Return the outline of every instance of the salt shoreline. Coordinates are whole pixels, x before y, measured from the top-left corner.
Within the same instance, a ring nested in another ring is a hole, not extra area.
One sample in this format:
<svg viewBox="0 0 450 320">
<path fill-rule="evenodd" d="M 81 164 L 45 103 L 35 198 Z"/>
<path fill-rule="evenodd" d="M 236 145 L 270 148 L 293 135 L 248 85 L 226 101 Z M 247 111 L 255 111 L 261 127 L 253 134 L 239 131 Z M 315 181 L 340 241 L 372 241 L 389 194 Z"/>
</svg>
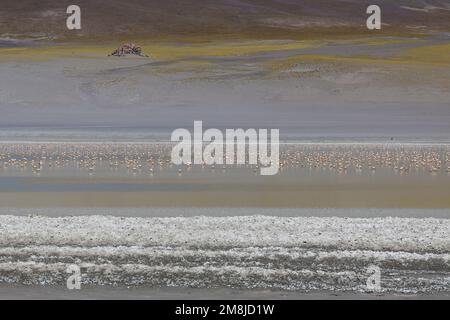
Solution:
<svg viewBox="0 0 450 320">
<path fill-rule="evenodd" d="M 67 266 L 75 264 L 82 270 L 82 285 L 106 288 L 111 285 L 120 288 L 131 287 L 147 288 L 166 287 L 194 288 L 208 292 L 217 288 L 235 288 L 245 296 L 255 290 L 271 290 L 287 292 L 297 298 L 310 292 L 330 292 L 339 296 L 351 291 L 355 297 L 367 294 L 368 267 L 374 265 L 382 270 L 382 295 L 405 294 L 445 295 L 450 287 L 450 238 L 450 219 L 382 217 L 367 218 L 323 217 L 225 216 L 164 217 L 122 217 L 94 215 L 55 217 L 2 215 L 0 219 L 0 286 L 25 285 L 42 288 L 44 294 L 48 294 L 44 288 L 63 285 L 67 279 Z M 93 290 L 93 294 L 108 294 L 109 289 Z M 223 209 L 209 207 L 210 211 Z"/>
<path fill-rule="evenodd" d="M 150 218 L 105 216 L 100 215 L 58 217 L 1 215 L 0 220 L 0 241 L 1 245 L 84 245 L 88 246 L 103 245 L 129 245 L 133 246 L 170 245 L 210 246 L 213 242 L 215 247 L 242 246 L 258 245 L 263 246 L 315 246 L 343 247 L 348 246 L 353 249 L 376 250 L 382 248 L 386 250 L 414 252 L 431 250 L 435 252 L 448 253 L 450 246 L 450 220 L 431 218 L 397 218 L 393 217 L 373 218 L 321 217 L 285 217 L 254 215 L 250 216 L 225 216 L 217 217 L 205 216 L 183 217 L 154 217 Z M 218 208 L 216 210 L 228 210 Z"/>
</svg>

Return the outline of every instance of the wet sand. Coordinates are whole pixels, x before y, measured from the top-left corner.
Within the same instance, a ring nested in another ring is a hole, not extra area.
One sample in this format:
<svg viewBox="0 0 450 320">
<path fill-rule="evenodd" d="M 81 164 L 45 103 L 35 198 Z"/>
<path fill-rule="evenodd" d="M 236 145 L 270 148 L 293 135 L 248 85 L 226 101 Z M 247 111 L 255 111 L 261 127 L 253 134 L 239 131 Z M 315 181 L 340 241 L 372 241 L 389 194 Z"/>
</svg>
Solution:
<svg viewBox="0 0 450 320">
<path fill-rule="evenodd" d="M 87 300 L 94 299 L 123 300 L 137 300 L 141 299 L 148 300 L 245 300 L 317 300 L 347 300 L 351 299 L 362 300 L 383 300 L 387 299 L 392 300 L 450 300 L 450 292 L 444 292 L 437 294 L 392 294 L 340 292 L 327 292 L 323 291 L 306 293 L 279 291 L 273 290 L 258 290 L 216 289 L 180 288 L 173 287 L 171 288 L 126 288 L 102 286 L 101 287 L 89 286 L 84 286 L 79 290 L 69 290 L 65 287 L 51 286 L 27 286 L 0 284 L 0 300 L 5 299 L 40 299 L 59 299 L 64 300 L 68 299 Z"/>
<path fill-rule="evenodd" d="M 253 215 L 287 217 L 337 217 L 360 218 L 394 217 L 407 218 L 427 218 L 450 219 L 450 209 L 391 208 L 284 208 L 256 207 L 252 208 L 246 207 L 225 207 L 221 208 L 215 207 L 188 207 L 183 207 L 102 207 L 58 207 L 40 208 L 36 207 L 30 208 L 6 208 L 0 207 L 0 216 L 4 215 L 25 216 L 60 217 L 99 215 L 121 217 L 194 217 L 199 216 L 222 217 L 233 216 L 235 217 Z"/>
</svg>

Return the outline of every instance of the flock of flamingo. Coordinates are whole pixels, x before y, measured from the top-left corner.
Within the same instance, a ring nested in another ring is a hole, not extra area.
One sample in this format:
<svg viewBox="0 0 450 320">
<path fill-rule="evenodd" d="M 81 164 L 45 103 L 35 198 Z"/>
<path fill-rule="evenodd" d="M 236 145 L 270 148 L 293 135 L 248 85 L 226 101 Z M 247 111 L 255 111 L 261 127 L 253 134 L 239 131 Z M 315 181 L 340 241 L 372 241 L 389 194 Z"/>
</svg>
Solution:
<svg viewBox="0 0 450 320">
<path fill-rule="evenodd" d="M 123 169 L 133 175 L 153 174 L 159 171 L 174 170 L 180 174 L 193 168 L 192 164 L 176 166 L 171 163 L 171 149 L 173 145 L 169 143 L 138 144 L 74 143 L 24 144 L 5 143 L 0 145 L 0 176 L 11 170 L 18 170 L 38 175 L 45 171 L 61 169 L 71 167 L 94 176 L 99 167 L 111 171 Z M 390 170 L 394 173 L 403 174 L 408 174 L 412 172 L 420 172 L 434 175 L 439 174 L 450 175 L 450 145 L 403 145 L 373 144 L 340 144 L 336 145 L 316 144 L 286 144 L 280 146 L 280 164 L 281 174 L 288 169 L 329 171 L 343 174 L 347 173 L 376 172 L 380 169 Z M 224 170 L 234 167 L 247 168 L 256 172 L 260 165 L 239 165 L 227 166 L 222 164 L 210 165 L 204 164 L 200 166 L 214 170 L 220 168 Z"/>
</svg>

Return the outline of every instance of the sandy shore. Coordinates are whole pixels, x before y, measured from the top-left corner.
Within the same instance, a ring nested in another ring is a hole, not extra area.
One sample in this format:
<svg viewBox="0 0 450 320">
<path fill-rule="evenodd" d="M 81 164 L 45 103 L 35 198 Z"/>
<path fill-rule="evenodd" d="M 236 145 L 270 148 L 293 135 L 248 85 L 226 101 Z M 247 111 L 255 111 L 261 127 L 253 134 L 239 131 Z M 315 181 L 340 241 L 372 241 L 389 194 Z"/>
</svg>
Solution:
<svg viewBox="0 0 450 320">
<path fill-rule="evenodd" d="M 282 139 L 335 138 L 422 138 L 436 139 L 449 137 L 449 86 L 450 72 L 448 56 L 449 37 L 444 35 L 431 35 L 425 39 L 384 37 L 365 38 L 342 41 L 297 41 L 289 40 L 257 41 L 245 40 L 209 42 L 202 44 L 152 43 L 147 49 L 152 59 L 106 57 L 111 49 L 107 46 L 59 46 L 40 48 L 11 49 L 0 51 L 0 71 L 3 76 L 0 80 L 0 139 L 46 139 L 81 138 L 122 139 L 126 137 L 169 139 L 172 130 L 182 127 L 191 127 L 194 120 L 203 120 L 205 126 L 220 128 L 246 127 L 279 128 Z M 48 88 L 52 88 L 52 94 L 48 95 Z"/>
</svg>

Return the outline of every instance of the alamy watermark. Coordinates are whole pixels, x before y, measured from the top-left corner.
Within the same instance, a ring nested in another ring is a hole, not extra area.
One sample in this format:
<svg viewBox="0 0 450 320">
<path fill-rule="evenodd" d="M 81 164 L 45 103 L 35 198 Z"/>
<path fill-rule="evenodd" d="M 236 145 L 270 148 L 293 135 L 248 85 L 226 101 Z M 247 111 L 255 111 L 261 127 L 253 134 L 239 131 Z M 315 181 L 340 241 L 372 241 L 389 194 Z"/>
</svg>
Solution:
<svg viewBox="0 0 450 320">
<path fill-rule="evenodd" d="M 81 28 L 81 10 L 79 6 L 77 5 L 71 5 L 67 8 L 66 13 L 71 15 L 66 19 L 66 25 L 69 30 L 80 30 Z"/>
<path fill-rule="evenodd" d="M 371 275 L 367 278 L 366 285 L 367 290 L 375 292 L 377 292 L 381 291 L 381 268 L 375 265 L 371 265 L 367 268 L 366 272 Z"/>
<path fill-rule="evenodd" d="M 173 164 L 178 165 L 184 164 L 213 165 L 215 164 L 240 165 L 248 164 L 261 166 L 260 171 L 261 175 L 274 175 L 278 173 L 279 169 L 279 129 L 273 129 L 267 129 L 226 129 L 224 133 L 220 129 L 210 128 L 203 132 L 203 125 L 202 121 L 194 121 L 194 129 L 193 134 L 187 129 L 181 128 L 174 130 L 171 136 L 171 142 L 179 142 L 172 148 L 171 159 Z M 204 142 L 208 143 L 204 148 Z"/>
<path fill-rule="evenodd" d="M 75 4 L 71 5 L 66 8 L 66 13 L 70 15 L 66 21 L 66 25 L 69 30 L 81 30 L 81 7 Z M 369 5 L 366 10 L 366 14 L 370 14 L 366 21 L 366 25 L 367 29 L 372 30 L 381 30 L 381 8 L 377 5 Z"/>
<path fill-rule="evenodd" d="M 75 290 L 73 289 L 80 290 L 81 288 L 81 269 L 78 265 L 72 264 L 67 267 L 66 272 L 70 274 L 71 275 L 67 278 L 66 285 L 69 290 Z"/>
<path fill-rule="evenodd" d="M 366 13 L 370 15 L 366 21 L 366 25 L 367 29 L 372 30 L 380 30 L 381 28 L 381 8 L 377 5 L 371 5 L 367 8 Z"/>
</svg>

